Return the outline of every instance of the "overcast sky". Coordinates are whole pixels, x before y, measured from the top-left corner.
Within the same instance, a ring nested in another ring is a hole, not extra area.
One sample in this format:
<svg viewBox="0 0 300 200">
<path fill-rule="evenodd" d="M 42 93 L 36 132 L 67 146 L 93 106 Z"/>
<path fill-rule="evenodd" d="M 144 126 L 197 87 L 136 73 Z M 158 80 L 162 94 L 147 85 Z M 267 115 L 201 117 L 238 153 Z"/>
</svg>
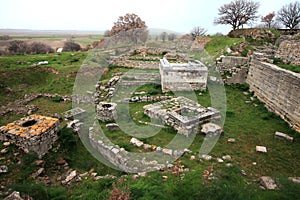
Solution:
<svg viewBox="0 0 300 200">
<path fill-rule="evenodd" d="M 151 28 L 162 28 L 184 33 L 188 33 L 193 27 L 198 26 L 204 27 L 210 33 L 222 32 L 226 34 L 230 30 L 230 26 L 220 25 L 213 25 L 214 18 L 218 16 L 218 9 L 221 5 L 231 2 L 231 0 L 104 0 L 86 0 L 82 1 L 68 0 L 52 0 L 48 1 L 38 0 L 1 0 L 0 13 L 0 29 L 8 28 L 17 29 L 59 30 L 106 30 L 111 28 L 118 17 L 127 13 L 134 13 L 141 17 L 141 19 L 145 21 L 147 26 Z M 255 0 L 260 3 L 259 15 L 265 15 L 273 11 L 278 11 L 284 5 L 296 0 Z"/>
</svg>

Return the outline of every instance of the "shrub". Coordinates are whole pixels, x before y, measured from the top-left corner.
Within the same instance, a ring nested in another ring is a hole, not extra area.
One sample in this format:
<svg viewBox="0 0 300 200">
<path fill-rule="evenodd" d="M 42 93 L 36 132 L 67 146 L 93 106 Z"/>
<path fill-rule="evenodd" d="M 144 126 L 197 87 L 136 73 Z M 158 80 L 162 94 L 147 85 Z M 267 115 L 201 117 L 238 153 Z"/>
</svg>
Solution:
<svg viewBox="0 0 300 200">
<path fill-rule="evenodd" d="M 52 98 L 52 101 L 55 102 L 59 102 L 63 101 L 63 98 L 60 96 L 56 96 Z"/>
<path fill-rule="evenodd" d="M 60 131 L 59 138 L 61 142 L 63 151 L 68 152 L 70 152 L 75 149 L 76 145 L 76 140 L 74 136 L 74 134 L 72 130 L 65 127 Z"/>
<path fill-rule="evenodd" d="M 53 51 L 55 50 L 48 45 L 44 43 L 38 42 L 34 42 L 30 44 L 27 51 L 28 52 L 36 54 L 51 53 L 55 52 Z"/>
<path fill-rule="evenodd" d="M 24 41 L 20 40 L 12 40 L 14 41 L 9 42 L 8 49 L 10 52 L 19 54 L 23 54 L 27 52 L 29 48 L 28 44 Z"/>
<path fill-rule="evenodd" d="M 74 42 L 73 40 L 69 40 L 65 42 L 63 47 L 63 51 L 66 52 L 68 52 L 79 51 L 81 48 L 79 44 Z"/>
<path fill-rule="evenodd" d="M 0 35 L 0 40 L 9 40 L 10 38 L 10 36 L 8 35 L 2 35 L 1 37 Z"/>
</svg>

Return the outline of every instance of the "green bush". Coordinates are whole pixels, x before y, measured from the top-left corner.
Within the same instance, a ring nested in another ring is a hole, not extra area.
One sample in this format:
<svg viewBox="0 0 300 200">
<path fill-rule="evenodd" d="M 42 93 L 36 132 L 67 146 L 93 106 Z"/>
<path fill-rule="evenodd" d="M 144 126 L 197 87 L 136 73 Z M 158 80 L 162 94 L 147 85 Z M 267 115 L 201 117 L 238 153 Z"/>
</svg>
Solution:
<svg viewBox="0 0 300 200">
<path fill-rule="evenodd" d="M 59 139 L 61 143 L 61 147 L 63 151 L 70 152 L 74 150 L 75 150 L 76 146 L 76 141 L 73 131 L 71 129 L 64 127 L 59 133 Z"/>
<path fill-rule="evenodd" d="M 56 96 L 52 98 L 52 101 L 57 102 L 62 102 L 63 100 L 64 99 L 60 96 Z"/>
</svg>

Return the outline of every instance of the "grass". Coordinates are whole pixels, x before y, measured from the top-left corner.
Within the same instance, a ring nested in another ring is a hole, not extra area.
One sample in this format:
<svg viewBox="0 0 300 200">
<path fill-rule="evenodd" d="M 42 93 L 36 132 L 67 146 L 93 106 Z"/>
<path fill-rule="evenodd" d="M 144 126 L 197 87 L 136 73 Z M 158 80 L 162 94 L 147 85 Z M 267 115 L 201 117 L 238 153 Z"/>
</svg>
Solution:
<svg viewBox="0 0 300 200">
<path fill-rule="evenodd" d="M 221 55 L 225 52 L 226 49 L 224 48 L 229 47 L 236 46 L 244 41 L 240 38 L 232 38 L 221 36 L 211 36 L 209 37 L 213 39 L 210 42 L 209 41 L 205 47 L 206 52 L 211 56 L 213 57 L 217 57 Z"/>
<path fill-rule="evenodd" d="M 33 93 L 58 93 L 63 95 L 72 93 L 76 73 L 88 53 L 84 52 L 82 53 L 66 53 L 42 55 L 26 55 L 4 56 L 0 56 L 0 64 L 1 62 L 0 73 L 1 78 L 0 81 L 0 93 L 2 97 L 0 100 L 0 105 L 5 105 L 9 102 L 22 97 L 26 94 Z M 47 60 L 50 64 L 39 66 L 31 66 L 42 60 Z M 16 64 L 21 62 L 23 64 Z"/>
<path fill-rule="evenodd" d="M 284 69 L 285 69 L 298 73 L 300 73 L 300 66 L 291 65 L 287 64 L 277 64 L 278 66 Z"/>
</svg>

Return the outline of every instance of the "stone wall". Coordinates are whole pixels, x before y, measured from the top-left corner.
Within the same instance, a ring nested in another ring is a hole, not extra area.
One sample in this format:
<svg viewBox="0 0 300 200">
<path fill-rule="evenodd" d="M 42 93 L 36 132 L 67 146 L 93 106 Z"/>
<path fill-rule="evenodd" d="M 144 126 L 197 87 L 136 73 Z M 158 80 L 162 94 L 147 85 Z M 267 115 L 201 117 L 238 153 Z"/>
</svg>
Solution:
<svg viewBox="0 0 300 200">
<path fill-rule="evenodd" d="M 300 66 L 300 40 L 293 39 L 291 40 L 285 40 L 282 42 L 281 43 L 276 53 L 276 57 L 281 59 L 284 63 L 291 63 L 291 64 Z M 300 35 L 298 36 L 299 38 L 300 36 Z"/>
<path fill-rule="evenodd" d="M 258 99 L 265 103 L 267 107 L 289 123 L 289 124 L 300 133 L 300 74 L 296 73 L 280 68 L 275 65 L 258 61 L 254 59 L 251 62 L 247 79 L 247 82 L 250 86 L 250 90 L 254 92 Z"/>
<path fill-rule="evenodd" d="M 225 76 L 226 74 L 226 78 L 224 80 L 225 83 L 230 84 L 244 84 L 246 81 L 247 76 L 249 67 L 249 63 L 248 65 L 250 59 L 245 57 L 225 56 L 223 56 L 217 59 L 217 69 L 220 73 L 220 74 Z"/>
<path fill-rule="evenodd" d="M 111 142 L 104 138 L 97 137 L 97 134 L 94 133 L 94 129 L 91 127 L 89 130 L 89 140 L 92 146 L 106 159 L 115 166 L 124 171 L 128 173 L 135 173 L 160 170 L 160 169 L 165 167 L 165 165 L 164 164 L 160 164 L 155 160 L 150 160 L 148 161 L 144 156 L 143 158 L 143 154 L 133 154 L 127 151 L 123 148 L 121 148 L 117 145 L 112 144 Z"/>
</svg>

